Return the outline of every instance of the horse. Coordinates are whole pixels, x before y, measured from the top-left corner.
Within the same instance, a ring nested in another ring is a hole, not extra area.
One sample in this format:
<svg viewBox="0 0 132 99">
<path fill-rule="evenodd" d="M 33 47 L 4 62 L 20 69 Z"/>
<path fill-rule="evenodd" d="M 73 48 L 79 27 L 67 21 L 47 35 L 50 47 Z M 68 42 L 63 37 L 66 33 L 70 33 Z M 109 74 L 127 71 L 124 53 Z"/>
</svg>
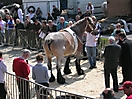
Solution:
<svg viewBox="0 0 132 99">
<path fill-rule="evenodd" d="M 56 56 L 57 60 L 56 64 L 57 74 L 57 82 L 60 84 L 64 84 L 65 82 L 65 78 L 62 76 L 61 71 L 61 63 L 64 56 L 68 56 L 66 60 L 65 66 L 64 69 L 64 73 L 66 74 L 70 74 L 71 72 L 71 70 L 69 68 L 69 56 L 74 55 L 76 56 L 75 65 L 76 63 L 76 68 L 78 75 L 83 75 L 84 73 L 85 72 L 81 69 L 79 56 L 81 55 L 82 47 L 83 43 L 82 38 L 84 31 L 90 32 L 93 31 L 94 27 L 91 17 L 84 18 L 75 23 L 71 26 L 57 32 L 50 33 L 45 37 L 44 44 L 44 51 L 45 51 L 48 62 L 47 64 L 49 69 L 50 71 L 51 69 L 51 77 L 49 81 L 51 82 L 55 81 L 55 78 L 52 72 L 52 63 L 51 65 L 52 56 Z"/>
</svg>

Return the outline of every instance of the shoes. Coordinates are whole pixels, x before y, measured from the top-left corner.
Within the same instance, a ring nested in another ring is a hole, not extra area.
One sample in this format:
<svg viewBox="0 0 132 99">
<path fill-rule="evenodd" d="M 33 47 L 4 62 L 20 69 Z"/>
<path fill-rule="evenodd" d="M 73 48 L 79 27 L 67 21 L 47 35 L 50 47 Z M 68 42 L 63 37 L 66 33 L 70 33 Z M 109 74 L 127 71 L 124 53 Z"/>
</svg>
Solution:
<svg viewBox="0 0 132 99">
<path fill-rule="evenodd" d="M 97 66 L 90 66 L 89 69 L 97 68 Z"/>
<path fill-rule="evenodd" d="M 93 68 L 97 68 L 97 66 L 93 66 Z"/>
<path fill-rule="evenodd" d="M 117 90 L 113 90 L 116 92 L 118 92 L 118 88 Z"/>
<path fill-rule="evenodd" d="M 88 60 L 88 58 L 86 57 L 84 58 L 81 59 L 83 60 Z"/>
<path fill-rule="evenodd" d="M 89 69 L 93 69 L 92 65 L 90 68 L 89 66 Z"/>
<path fill-rule="evenodd" d="M 119 83 L 121 85 L 125 82 L 121 81 L 123 82 Z"/>
</svg>

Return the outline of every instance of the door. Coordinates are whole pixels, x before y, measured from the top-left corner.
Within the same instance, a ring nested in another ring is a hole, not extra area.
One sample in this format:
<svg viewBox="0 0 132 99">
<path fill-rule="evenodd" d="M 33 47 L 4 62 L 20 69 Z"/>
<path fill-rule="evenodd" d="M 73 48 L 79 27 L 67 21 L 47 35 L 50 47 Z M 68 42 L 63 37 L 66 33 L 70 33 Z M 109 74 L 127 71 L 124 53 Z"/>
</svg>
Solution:
<svg viewBox="0 0 132 99">
<path fill-rule="evenodd" d="M 76 0 L 68 0 L 68 14 L 77 14 L 78 12 L 78 1 Z"/>
<path fill-rule="evenodd" d="M 132 13 L 131 8 L 131 2 L 132 0 L 107 0 L 108 5 L 107 8 L 108 13 L 108 17 L 116 16 L 120 16 L 130 14 Z"/>
</svg>

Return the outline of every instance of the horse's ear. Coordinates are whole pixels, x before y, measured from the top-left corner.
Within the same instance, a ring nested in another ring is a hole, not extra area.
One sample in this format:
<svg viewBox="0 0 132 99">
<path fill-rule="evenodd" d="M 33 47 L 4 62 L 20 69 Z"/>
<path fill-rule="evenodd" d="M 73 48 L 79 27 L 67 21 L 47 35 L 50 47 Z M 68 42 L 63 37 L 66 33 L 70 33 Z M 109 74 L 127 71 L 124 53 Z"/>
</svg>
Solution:
<svg viewBox="0 0 132 99">
<path fill-rule="evenodd" d="M 88 17 L 85 17 L 86 20 L 88 20 Z"/>
<path fill-rule="evenodd" d="M 88 22 L 91 23 L 91 21 L 90 17 L 85 17 Z"/>
</svg>

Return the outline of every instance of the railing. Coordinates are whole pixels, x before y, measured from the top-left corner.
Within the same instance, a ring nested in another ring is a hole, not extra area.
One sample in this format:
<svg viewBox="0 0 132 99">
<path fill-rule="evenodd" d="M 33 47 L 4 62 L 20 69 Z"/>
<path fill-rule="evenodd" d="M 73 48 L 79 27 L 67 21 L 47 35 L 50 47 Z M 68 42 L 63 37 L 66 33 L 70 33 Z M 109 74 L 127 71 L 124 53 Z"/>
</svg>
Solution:
<svg viewBox="0 0 132 99">
<path fill-rule="evenodd" d="M 36 33 L 32 30 L 21 29 L 15 30 L 17 29 L 5 29 L 5 34 L 4 34 L 0 32 L 0 39 L 1 37 L 0 43 L 4 45 L 9 45 L 13 46 L 13 47 L 17 45 L 20 46 L 24 47 L 25 48 L 29 48 L 29 47 L 33 49 L 37 49 L 35 50 L 44 48 L 42 47 L 42 43 L 44 41 L 40 38 L 38 33 Z"/>
<path fill-rule="evenodd" d="M 21 46 L 25 48 L 30 48 L 32 50 L 43 50 L 43 46 L 42 45 L 43 41 L 44 40 L 37 36 L 40 34 L 34 32 L 34 31 L 22 29 L 17 30 L 17 33 L 15 29 L 9 29 L 11 30 L 6 30 L 5 35 L 4 41 L 5 43 L 3 44 L 7 45 L 5 44 L 10 45 L 12 45 L 14 49 L 14 47 L 17 43 L 18 46 Z M 98 58 L 102 58 L 101 51 L 103 51 L 105 47 L 108 43 L 108 37 L 103 37 L 105 36 L 101 37 L 100 41 L 100 45 L 97 47 L 98 51 L 98 55 L 97 56 Z"/>
<path fill-rule="evenodd" d="M 39 84 L 28 80 L 14 75 L 15 74 L 7 73 L 6 72 L 5 78 L 6 76 L 5 82 L 7 90 L 7 99 L 96 99 L 94 98 L 82 95 L 72 93 L 60 90 L 57 90 L 53 88 L 43 86 Z"/>
</svg>

